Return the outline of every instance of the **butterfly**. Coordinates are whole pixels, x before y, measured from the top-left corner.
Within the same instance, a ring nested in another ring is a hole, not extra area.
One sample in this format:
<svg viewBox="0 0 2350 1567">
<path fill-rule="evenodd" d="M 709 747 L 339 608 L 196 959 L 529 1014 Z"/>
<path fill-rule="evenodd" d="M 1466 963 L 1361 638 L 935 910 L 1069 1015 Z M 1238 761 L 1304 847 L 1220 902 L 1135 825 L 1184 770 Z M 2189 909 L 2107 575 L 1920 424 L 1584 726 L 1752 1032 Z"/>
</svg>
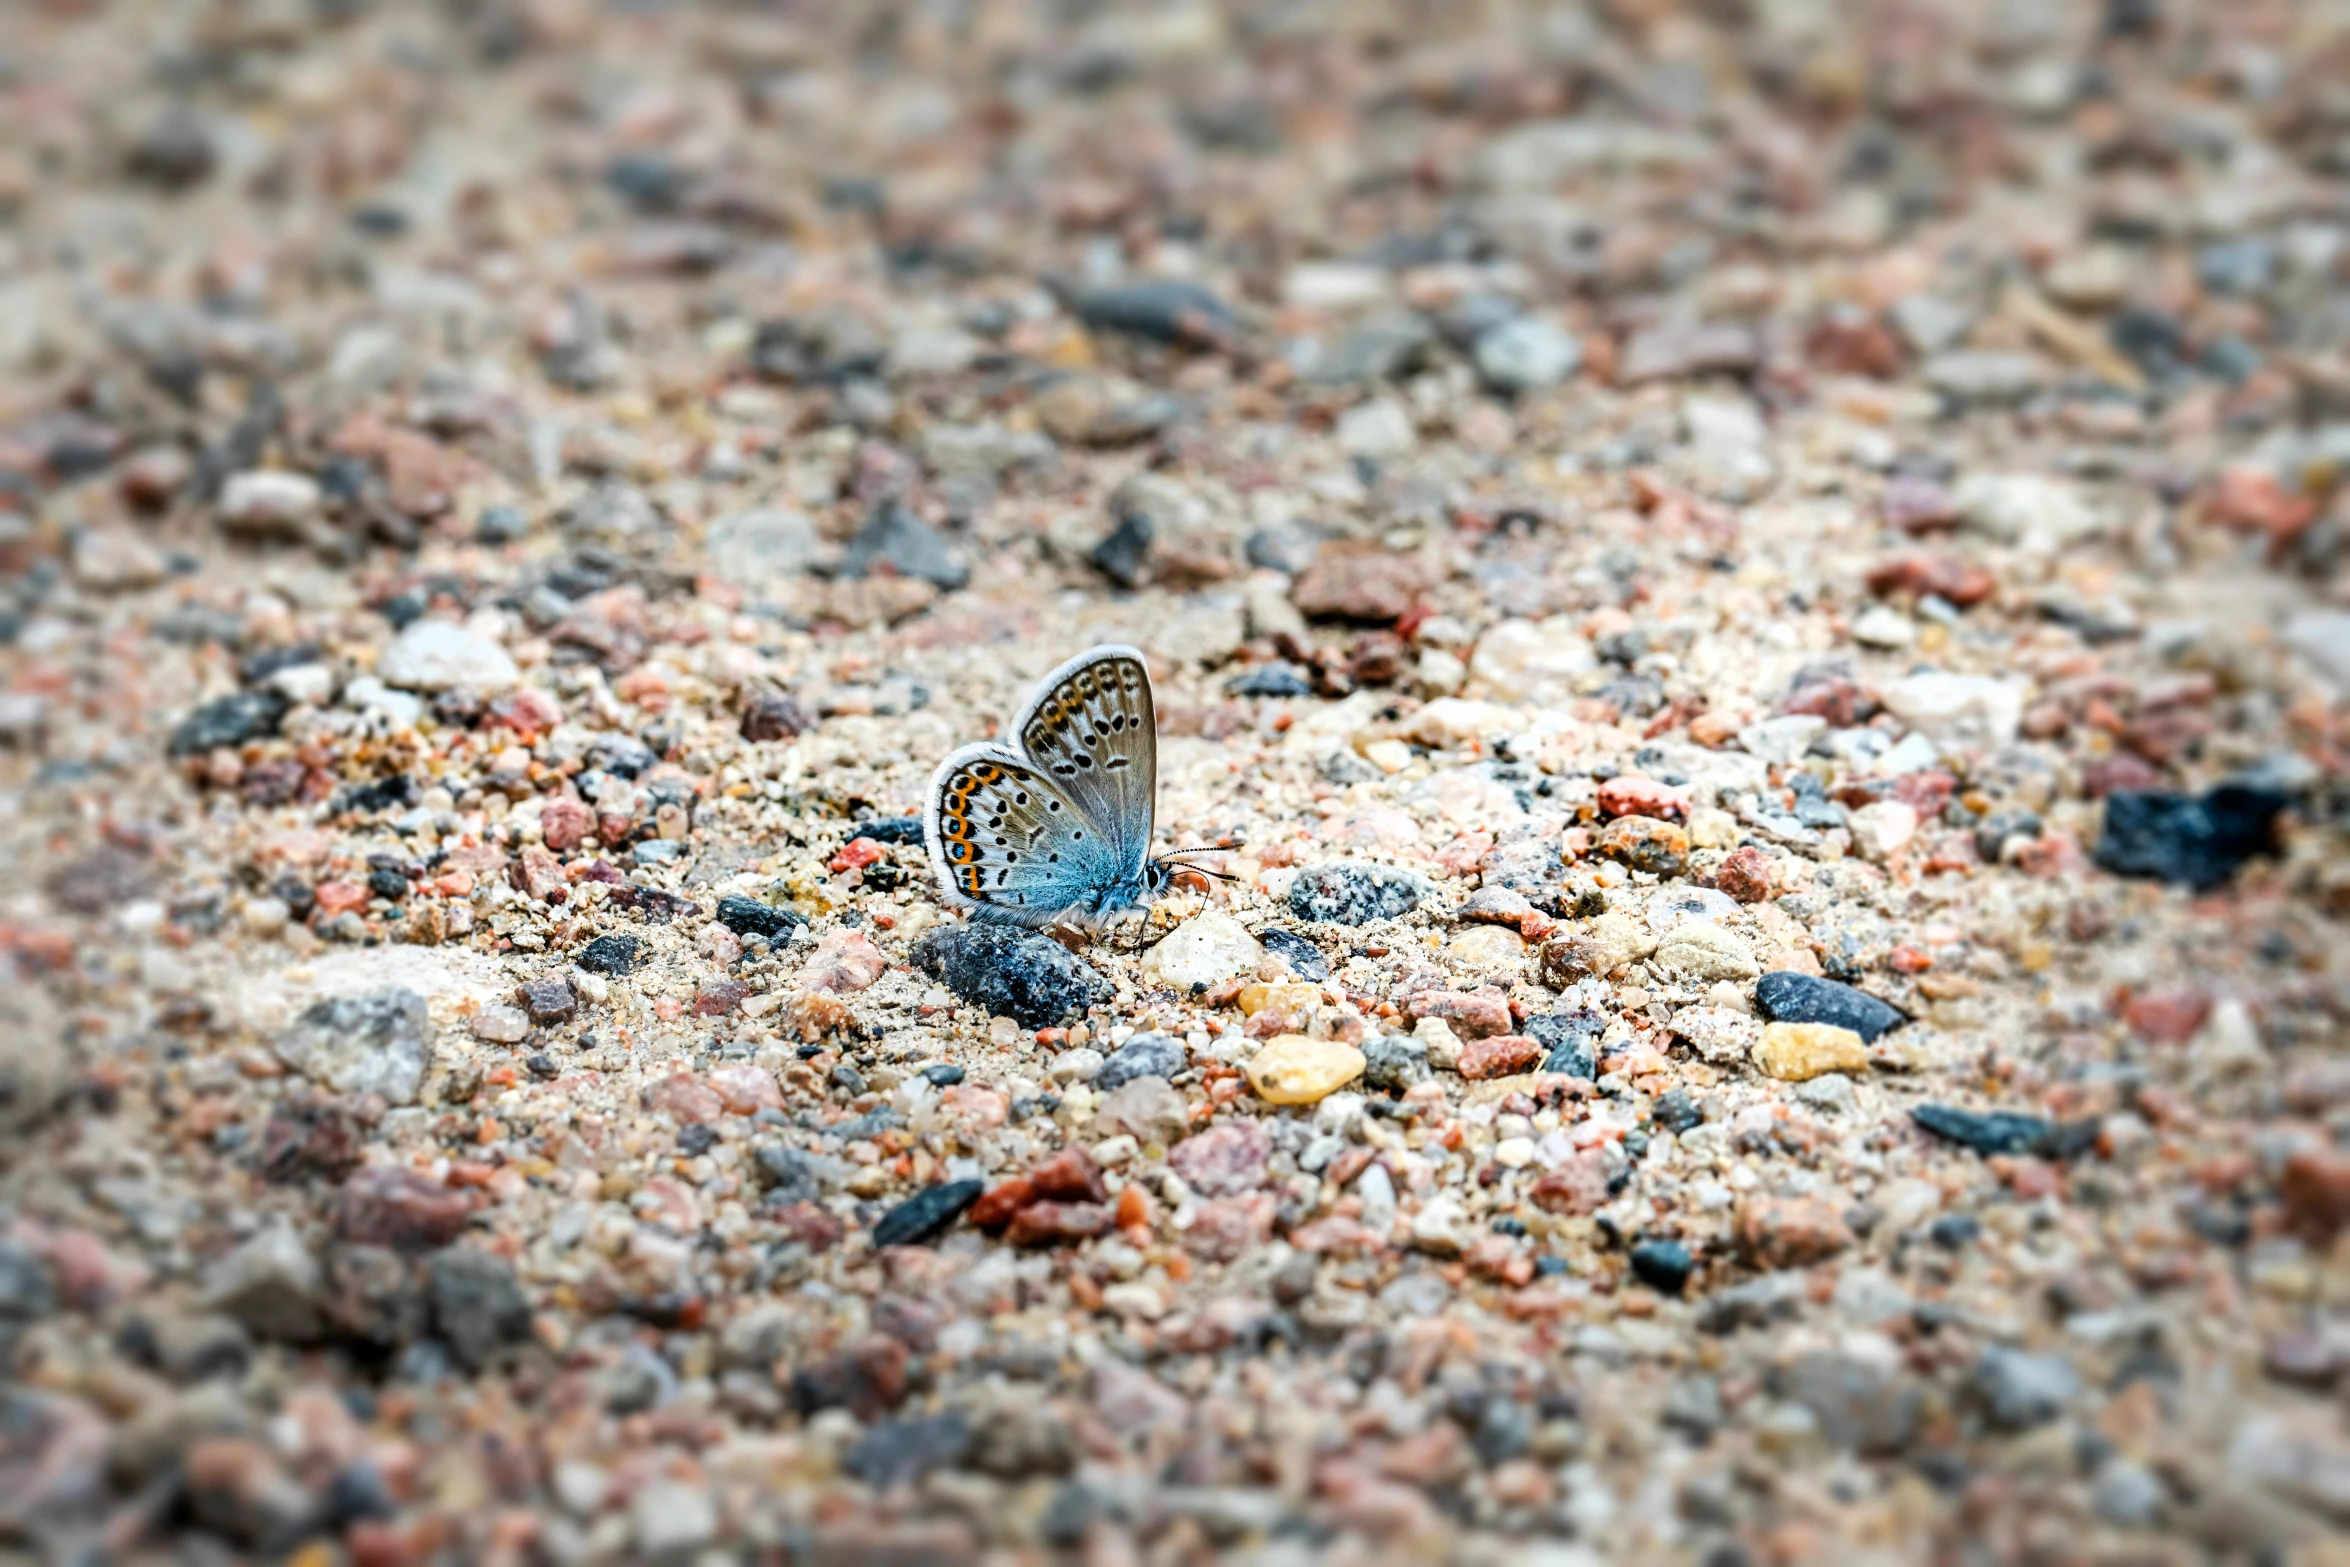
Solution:
<svg viewBox="0 0 2350 1567">
<path fill-rule="evenodd" d="M 948 755 L 933 777 L 925 811 L 925 839 L 932 866 L 945 899 L 978 919 L 1041 928 L 1061 923 L 1091 929 L 1131 916 L 1161 895 L 1193 849 L 1154 857 L 1149 852 L 1155 823 L 1156 735 L 1153 689 L 1142 653 L 1129 646 L 1102 644 L 1070 660 L 1047 675 L 1011 727 L 1018 745 L 989 742 L 965 746 Z"/>
</svg>

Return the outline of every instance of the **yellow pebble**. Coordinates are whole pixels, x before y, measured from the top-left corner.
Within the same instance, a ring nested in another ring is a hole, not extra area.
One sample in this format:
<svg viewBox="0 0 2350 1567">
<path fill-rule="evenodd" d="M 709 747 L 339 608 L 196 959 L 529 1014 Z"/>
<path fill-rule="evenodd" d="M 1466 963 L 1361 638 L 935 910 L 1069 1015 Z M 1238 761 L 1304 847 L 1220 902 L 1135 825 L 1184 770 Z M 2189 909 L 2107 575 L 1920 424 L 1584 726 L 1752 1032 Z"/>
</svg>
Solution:
<svg viewBox="0 0 2350 1567">
<path fill-rule="evenodd" d="M 1274 1104 L 1313 1104 L 1358 1077 L 1364 1071 L 1365 1059 L 1360 1049 L 1337 1041 L 1312 1039 L 1304 1035 L 1286 1034 L 1271 1038 L 1245 1068 L 1257 1095 Z"/>
<path fill-rule="evenodd" d="M 1242 988 L 1237 999 L 1239 1008 L 1245 1016 L 1253 1017 L 1259 1012 L 1271 1008 L 1286 1014 L 1296 1014 L 1319 1004 L 1323 994 L 1318 986 L 1292 982 L 1250 984 Z"/>
<path fill-rule="evenodd" d="M 1764 1075 L 1788 1081 L 1802 1081 L 1830 1073 L 1866 1074 L 1870 1064 L 1866 1046 L 1856 1031 L 1829 1024 L 1776 1022 L 1767 1025 L 1751 1053 L 1751 1061 Z"/>
</svg>

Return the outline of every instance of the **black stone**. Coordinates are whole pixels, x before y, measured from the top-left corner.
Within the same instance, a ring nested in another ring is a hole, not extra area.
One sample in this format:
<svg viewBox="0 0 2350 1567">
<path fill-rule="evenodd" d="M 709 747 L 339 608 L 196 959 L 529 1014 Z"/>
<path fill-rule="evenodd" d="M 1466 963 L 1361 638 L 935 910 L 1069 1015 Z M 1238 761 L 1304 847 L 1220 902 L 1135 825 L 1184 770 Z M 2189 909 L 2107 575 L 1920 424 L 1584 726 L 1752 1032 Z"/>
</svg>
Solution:
<svg viewBox="0 0 2350 1567">
<path fill-rule="evenodd" d="M 478 1370 L 492 1363 L 503 1350 L 530 1337 L 531 1307 L 515 1278 L 510 1262 L 485 1251 L 465 1246 L 450 1246 L 433 1255 L 429 1264 L 429 1288 L 436 1330 L 467 1368 Z"/>
<path fill-rule="evenodd" d="M 1146 558 L 1154 537 L 1154 528 L 1149 518 L 1138 511 L 1126 511 L 1119 516 L 1112 531 L 1093 546 L 1088 556 L 1096 568 L 1121 588 L 1134 589 L 1142 583 Z"/>
<path fill-rule="evenodd" d="M 893 1207 L 874 1227 L 872 1239 L 876 1248 L 928 1243 L 942 1233 L 983 1193 L 986 1183 L 975 1179 L 938 1184 Z"/>
<path fill-rule="evenodd" d="M 1675 1240 L 1647 1240 L 1638 1243 L 1630 1250 L 1629 1259 L 1632 1270 L 1641 1281 L 1661 1293 L 1678 1296 L 1683 1292 L 1694 1270 L 1694 1259 L 1685 1244 Z"/>
<path fill-rule="evenodd" d="M 1367 1040 L 1362 1047 L 1365 1059 L 1364 1083 L 1371 1088 L 1399 1094 L 1430 1077 L 1431 1070 L 1426 1060 L 1424 1047 L 1410 1037 L 1397 1034 L 1382 1034 Z"/>
<path fill-rule="evenodd" d="M 966 1077 L 965 1068 L 949 1063 L 937 1063 L 923 1069 L 922 1076 L 934 1086 L 947 1087 L 962 1083 Z"/>
<path fill-rule="evenodd" d="M 271 686 L 235 692 L 201 705 L 182 718 L 172 731 L 168 743 L 169 754 L 175 757 L 198 755 L 222 746 L 234 746 L 274 736 L 292 704 L 286 696 Z"/>
<path fill-rule="evenodd" d="M 961 554 L 945 535 L 903 504 L 892 500 L 877 508 L 847 548 L 841 567 L 842 576 L 865 577 L 884 565 L 898 576 L 922 579 L 950 592 L 966 585 L 971 573 Z"/>
<path fill-rule="evenodd" d="M 1296 667 L 1285 662 L 1256 665 L 1227 681 L 1225 689 L 1228 695 L 1258 698 L 1292 698 L 1307 697 L 1313 695 L 1313 686 Z"/>
<path fill-rule="evenodd" d="M 1596 1043 L 1605 1023 L 1594 1012 L 1580 1011 L 1540 1015 L 1526 1019 L 1522 1032 L 1546 1048 L 1548 1054 L 1541 1070 L 1590 1080 L 1596 1079 Z"/>
<path fill-rule="evenodd" d="M 1220 346 L 1238 335 L 1239 323 L 1228 306 L 1208 288 L 1187 280 L 1167 279 L 1136 282 L 1078 290 L 1071 303 L 1087 327 L 1124 333 L 1166 343 L 1202 347 Z"/>
<path fill-rule="evenodd" d="M 776 944 L 789 941 L 794 930 L 807 928 L 808 920 L 796 912 L 773 907 L 744 896 L 730 894 L 720 898 L 715 915 L 719 921 L 739 936 L 757 934 Z"/>
<path fill-rule="evenodd" d="M 518 508 L 508 505 L 494 505 L 484 509 L 476 522 L 475 537 L 477 542 L 493 545 L 518 542 L 528 534 L 528 518 Z"/>
<path fill-rule="evenodd" d="M 1331 972 L 1328 960 L 1320 948 L 1306 938 L 1283 928 L 1271 927 L 1259 932 L 1259 943 L 1300 978 L 1315 983 L 1327 980 Z"/>
<path fill-rule="evenodd" d="M 1943 1250 L 1955 1252 L 1974 1242 L 1980 1235 L 1981 1223 L 1975 1216 L 1967 1214 L 1949 1214 L 1936 1217 L 1928 1227 L 1928 1238 L 1935 1245 Z"/>
<path fill-rule="evenodd" d="M 1985 1155 L 2016 1154 L 2038 1150 L 2055 1130 L 2054 1125 L 2045 1118 L 2012 1112 L 1976 1112 L 1937 1103 L 1913 1107 L 1912 1119 L 1925 1130 Z"/>
<path fill-rule="evenodd" d="M 909 815 L 889 818 L 877 818 L 857 825 L 854 837 L 867 839 L 884 845 L 914 845 L 923 842 L 923 822 L 920 816 Z"/>
<path fill-rule="evenodd" d="M 705 1153 L 717 1140 L 717 1133 L 715 1128 L 705 1123 L 695 1123 L 680 1129 L 675 1140 L 680 1150 L 690 1157 Z"/>
<path fill-rule="evenodd" d="M 849 1475 L 877 1489 L 915 1482 L 931 1471 L 960 1463 L 971 1444 L 972 1432 L 967 1418 L 957 1410 L 936 1415 L 898 1419 L 879 1424 L 864 1432 L 841 1459 L 841 1466 Z"/>
<path fill-rule="evenodd" d="M 2250 858 L 2276 852 L 2274 821 L 2292 802 L 2282 791 L 2243 785 L 2224 785 L 2200 796 L 2166 791 L 2119 791 L 2107 797 L 2103 828 L 2093 856 L 2098 865 L 2120 876 L 2157 880 L 2203 891 L 2223 884 Z"/>
<path fill-rule="evenodd" d="M 995 1015 L 1008 1016 L 1025 1028 L 1044 1028 L 1082 1015 L 1088 1007 L 1107 1004 L 1116 994 L 1109 981 L 1054 940 L 1012 927 L 977 922 L 944 926 L 923 935 L 910 954 L 918 967 L 965 1001 Z"/>
<path fill-rule="evenodd" d="M 1109 1055 L 1093 1080 L 1094 1090 L 1105 1093 L 1140 1077 L 1149 1076 L 1171 1079 L 1188 1065 L 1188 1054 L 1183 1044 L 1163 1033 L 1147 1032 L 1134 1035 Z"/>
<path fill-rule="evenodd" d="M 1357 925 L 1380 919 L 1398 918 L 1415 910 L 1428 889 L 1423 879 L 1409 872 L 1363 862 L 1336 862 L 1308 868 L 1294 880 L 1287 898 L 1293 915 L 1308 921 Z"/>
<path fill-rule="evenodd" d="M 1764 974 L 1757 985 L 1756 1002 L 1771 1021 L 1828 1024 L 1849 1029 L 1868 1043 L 1908 1021 L 1905 1015 L 1889 1004 L 1847 984 L 1782 969 Z"/>
<path fill-rule="evenodd" d="M 583 753 L 587 767 L 633 780 L 655 765 L 659 759 L 651 749 L 635 737 L 623 734 L 605 734 L 590 742 Z"/>
<path fill-rule="evenodd" d="M 1652 1118 L 1659 1125 L 1677 1135 L 1703 1123 L 1704 1115 L 1702 1108 L 1686 1088 L 1675 1088 L 1668 1091 L 1657 1099 L 1652 1110 Z"/>
<path fill-rule="evenodd" d="M 377 870 L 370 873 L 368 880 L 369 888 L 375 895 L 388 901 L 403 901 L 411 888 L 406 877 L 393 870 Z"/>
<path fill-rule="evenodd" d="M 637 937 L 619 934 L 606 934 L 595 938 L 584 945 L 574 957 L 575 964 L 588 972 L 608 976 L 623 976 L 634 968 L 641 956 L 642 944 Z"/>
</svg>

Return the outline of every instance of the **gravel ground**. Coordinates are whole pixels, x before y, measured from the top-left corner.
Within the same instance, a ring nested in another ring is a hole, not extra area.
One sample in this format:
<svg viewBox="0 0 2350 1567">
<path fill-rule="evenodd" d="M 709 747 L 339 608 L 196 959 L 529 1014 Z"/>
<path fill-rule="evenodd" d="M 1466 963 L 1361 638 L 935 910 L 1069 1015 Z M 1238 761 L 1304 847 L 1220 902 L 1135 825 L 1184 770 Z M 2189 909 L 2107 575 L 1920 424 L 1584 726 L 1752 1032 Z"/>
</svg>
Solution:
<svg viewBox="0 0 2350 1567">
<path fill-rule="evenodd" d="M 951 1 L 762 7 L 581 0 L 24 0 L 0 29 L 0 1562 L 599 1563 L 2272 1562 L 2350 1559 L 2350 1095 L 2345 772 L 2350 741 L 2350 20 L 2316 1 L 1469 6 Z M 934 894 L 918 820 L 937 759 L 1004 726 L 1044 670 L 1104 640 L 1147 650 L 1160 714 L 1160 846 L 1221 846 L 1134 930 L 1095 940 L 969 927 Z"/>
</svg>

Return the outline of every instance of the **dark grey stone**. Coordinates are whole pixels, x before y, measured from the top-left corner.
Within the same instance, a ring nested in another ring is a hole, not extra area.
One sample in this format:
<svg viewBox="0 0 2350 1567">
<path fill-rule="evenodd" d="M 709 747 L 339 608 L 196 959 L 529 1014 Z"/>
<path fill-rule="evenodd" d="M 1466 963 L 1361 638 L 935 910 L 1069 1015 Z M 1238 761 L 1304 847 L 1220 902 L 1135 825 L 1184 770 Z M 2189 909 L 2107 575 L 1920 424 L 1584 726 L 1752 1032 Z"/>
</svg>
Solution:
<svg viewBox="0 0 2350 1567">
<path fill-rule="evenodd" d="M 2098 865 L 2120 876 L 2157 880 L 2202 891 L 2223 884 L 2250 858 L 2276 852 L 2275 820 L 2292 802 L 2281 790 L 2225 784 L 2201 796 L 2164 791 L 2117 791 L 2107 797 L 2102 831 L 2093 856 Z"/>
<path fill-rule="evenodd" d="M 893 1207 L 873 1228 L 874 1248 L 925 1244 L 944 1232 L 984 1191 L 985 1183 L 975 1179 L 934 1185 Z"/>
<path fill-rule="evenodd" d="M 845 577 L 864 577 L 883 565 L 901 576 L 927 581 L 950 592 L 966 585 L 971 572 L 960 551 L 937 529 L 899 501 L 889 501 L 877 508 L 849 545 L 840 570 Z"/>
<path fill-rule="evenodd" d="M 1083 1014 L 1087 1008 L 1108 1003 L 1116 993 L 1109 981 L 1058 943 L 1042 935 L 1010 927 L 974 922 L 943 926 L 922 936 L 911 953 L 915 965 L 967 1002 L 995 1015 L 1005 1015 L 1026 1028 L 1043 1028 Z"/>
<path fill-rule="evenodd" d="M 1868 1042 L 1908 1021 L 1905 1015 L 1889 1004 L 1850 985 L 1793 971 L 1780 970 L 1764 974 L 1757 984 L 1756 1003 L 1771 1021 L 1828 1024 L 1849 1029 Z"/>
<path fill-rule="evenodd" d="M 1307 868 L 1293 882 L 1287 899 L 1295 917 L 1309 921 L 1357 925 L 1375 920 L 1400 917 L 1413 911 L 1431 890 L 1425 879 L 1410 871 L 1360 862 L 1337 862 Z"/>
<path fill-rule="evenodd" d="M 192 710 L 173 729 L 167 744 L 170 756 L 199 755 L 219 747 L 231 747 L 274 736 L 292 704 L 276 687 L 262 686 L 235 692 L 215 699 Z"/>
<path fill-rule="evenodd" d="M 1134 1035 L 1108 1056 L 1092 1081 L 1095 1092 L 1105 1093 L 1137 1078 L 1149 1076 L 1171 1079 L 1188 1065 L 1187 1048 L 1179 1041 L 1163 1033 L 1147 1032 Z"/>
<path fill-rule="evenodd" d="M 436 1330 L 467 1369 L 479 1370 L 493 1363 L 507 1349 L 529 1339 L 532 1311 L 509 1262 L 488 1252 L 467 1246 L 450 1246 L 433 1255 L 428 1264 L 428 1285 Z"/>
</svg>

